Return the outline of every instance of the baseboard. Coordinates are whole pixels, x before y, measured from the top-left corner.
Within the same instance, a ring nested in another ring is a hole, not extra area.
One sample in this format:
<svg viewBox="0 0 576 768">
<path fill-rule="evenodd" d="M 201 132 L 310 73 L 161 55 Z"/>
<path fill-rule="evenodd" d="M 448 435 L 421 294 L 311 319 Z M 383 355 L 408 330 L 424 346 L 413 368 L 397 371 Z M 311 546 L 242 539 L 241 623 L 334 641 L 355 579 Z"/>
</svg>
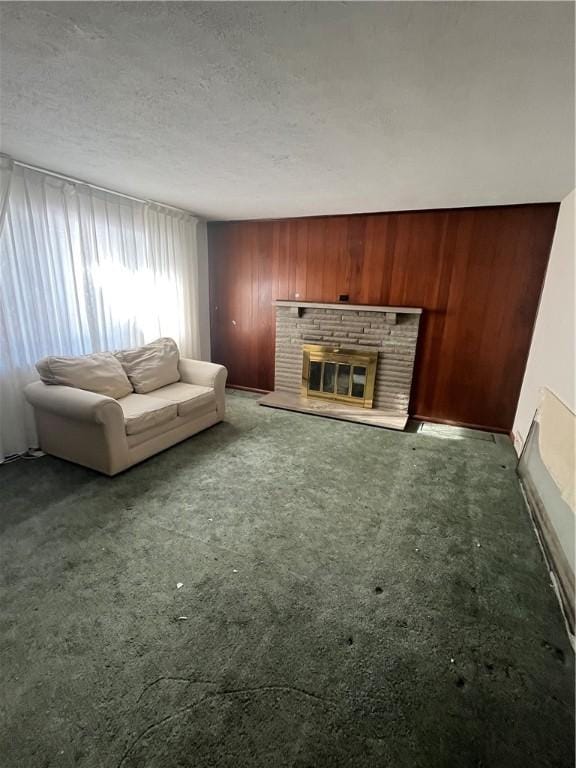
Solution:
<svg viewBox="0 0 576 768">
<path fill-rule="evenodd" d="M 574 575 L 566 558 L 555 530 L 550 523 L 547 513 L 536 488 L 528 476 L 519 473 L 520 480 L 531 515 L 549 567 L 556 579 L 560 601 L 570 633 L 575 635 L 575 590 Z"/>
<path fill-rule="evenodd" d="M 508 429 L 500 427 L 486 425 L 482 425 L 461 421 L 457 421 L 433 417 L 428 415 L 410 414 L 410 418 L 416 420 L 447 425 L 452 426 L 461 427 L 483 431 L 509 435 L 510 434 Z"/>
<path fill-rule="evenodd" d="M 249 387 L 228 383 L 227 382 L 226 388 L 257 393 L 260 394 L 269 394 L 270 390 L 267 390 Z"/>
</svg>

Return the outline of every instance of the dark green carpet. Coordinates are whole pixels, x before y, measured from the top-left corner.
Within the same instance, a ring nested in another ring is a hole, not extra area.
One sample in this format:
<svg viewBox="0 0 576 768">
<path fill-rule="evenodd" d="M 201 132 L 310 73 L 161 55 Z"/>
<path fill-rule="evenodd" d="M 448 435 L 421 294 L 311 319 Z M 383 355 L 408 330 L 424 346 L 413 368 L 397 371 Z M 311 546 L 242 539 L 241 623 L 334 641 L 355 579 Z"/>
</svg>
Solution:
<svg viewBox="0 0 576 768">
<path fill-rule="evenodd" d="M 436 768 L 573 768 L 573 656 L 519 489 L 511 445 L 469 439 L 451 441 L 415 434 L 402 434 L 258 407 L 251 396 L 231 395 L 228 421 L 113 479 L 49 457 L 1 467 L 2 579 L 1 627 L 3 728 L 0 761 L 4 768 L 68 767 L 113 768 L 207 766 Z"/>
</svg>

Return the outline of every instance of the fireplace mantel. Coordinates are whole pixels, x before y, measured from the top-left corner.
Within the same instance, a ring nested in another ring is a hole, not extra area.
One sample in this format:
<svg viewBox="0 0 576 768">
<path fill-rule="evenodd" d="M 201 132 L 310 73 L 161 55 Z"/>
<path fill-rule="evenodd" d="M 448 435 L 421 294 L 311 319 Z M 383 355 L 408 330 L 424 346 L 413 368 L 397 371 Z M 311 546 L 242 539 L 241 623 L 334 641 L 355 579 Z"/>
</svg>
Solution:
<svg viewBox="0 0 576 768">
<path fill-rule="evenodd" d="M 326 303 L 310 302 L 294 300 L 275 300 L 274 305 L 279 306 L 308 309 L 332 309 L 347 310 L 367 312 L 417 314 L 422 314 L 423 308 L 390 306 L 364 305 L 356 305 L 343 302 Z"/>
</svg>

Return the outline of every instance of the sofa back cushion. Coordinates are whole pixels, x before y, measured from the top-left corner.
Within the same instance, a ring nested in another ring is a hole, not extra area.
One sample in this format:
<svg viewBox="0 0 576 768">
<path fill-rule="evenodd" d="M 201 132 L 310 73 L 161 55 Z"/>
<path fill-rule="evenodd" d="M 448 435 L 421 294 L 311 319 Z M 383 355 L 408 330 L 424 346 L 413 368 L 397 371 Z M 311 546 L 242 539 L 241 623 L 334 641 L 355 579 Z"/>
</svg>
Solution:
<svg viewBox="0 0 576 768">
<path fill-rule="evenodd" d="M 125 396 L 133 392 L 132 386 L 121 364 L 111 352 L 99 352 L 93 354 L 75 357 L 68 357 L 50 356 L 42 359 L 36 365 L 37 370 L 43 382 L 52 385 L 62 385 L 90 391 L 117 399 Z"/>
<path fill-rule="evenodd" d="M 174 340 L 170 338 L 161 338 L 136 349 L 119 351 L 114 354 L 121 363 L 136 393 L 144 394 L 180 380 L 180 375 L 178 367 L 179 357 L 179 350 Z"/>
</svg>

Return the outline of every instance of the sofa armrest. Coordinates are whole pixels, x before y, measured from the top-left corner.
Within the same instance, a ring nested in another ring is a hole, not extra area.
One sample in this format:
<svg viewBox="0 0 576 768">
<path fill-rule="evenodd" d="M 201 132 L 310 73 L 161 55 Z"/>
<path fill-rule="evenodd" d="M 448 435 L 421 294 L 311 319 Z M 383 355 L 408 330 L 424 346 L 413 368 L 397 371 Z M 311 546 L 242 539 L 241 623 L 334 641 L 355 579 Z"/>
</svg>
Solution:
<svg viewBox="0 0 576 768">
<path fill-rule="evenodd" d="M 217 410 L 220 418 L 224 419 L 225 409 L 225 388 L 228 371 L 224 366 L 212 363 L 184 358 L 180 358 L 179 365 L 179 370 L 182 382 L 203 386 L 212 387 L 215 392 L 217 403 Z"/>
<path fill-rule="evenodd" d="M 68 386 L 50 385 L 38 381 L 28 385 L 24 391 L 27 400 L 34 408 L 40 446 L 46 453 L 86 466 L 112 476 L 132 464 L 126 437 L 123 411 L 119 403 L 112 398 L 92 392 Z"/>
<path fill-rule="evenodd" d="M 224 374 L 224 385 L 227 375 L 227 371 L 224 366 L 208 362 L 184 358 L 180 358 L 179 363 L 179 371 L 183 382 L 203 386 L 214 387 L 218 378 L 222 379 L 222 374 Z"/>
<path fill-rule="evenodd" d="M 61 416 L 79 421 L 107 424 L 112 420 L 119 420 L 123 424 L 124 419 L 121 407 L 117 401 L 110 397 L 84 390 L 66 386 L 44 384 L 41 380 L 25 386 L 25 395 L 28 402 L 36 408 Z"/>
</svg>

